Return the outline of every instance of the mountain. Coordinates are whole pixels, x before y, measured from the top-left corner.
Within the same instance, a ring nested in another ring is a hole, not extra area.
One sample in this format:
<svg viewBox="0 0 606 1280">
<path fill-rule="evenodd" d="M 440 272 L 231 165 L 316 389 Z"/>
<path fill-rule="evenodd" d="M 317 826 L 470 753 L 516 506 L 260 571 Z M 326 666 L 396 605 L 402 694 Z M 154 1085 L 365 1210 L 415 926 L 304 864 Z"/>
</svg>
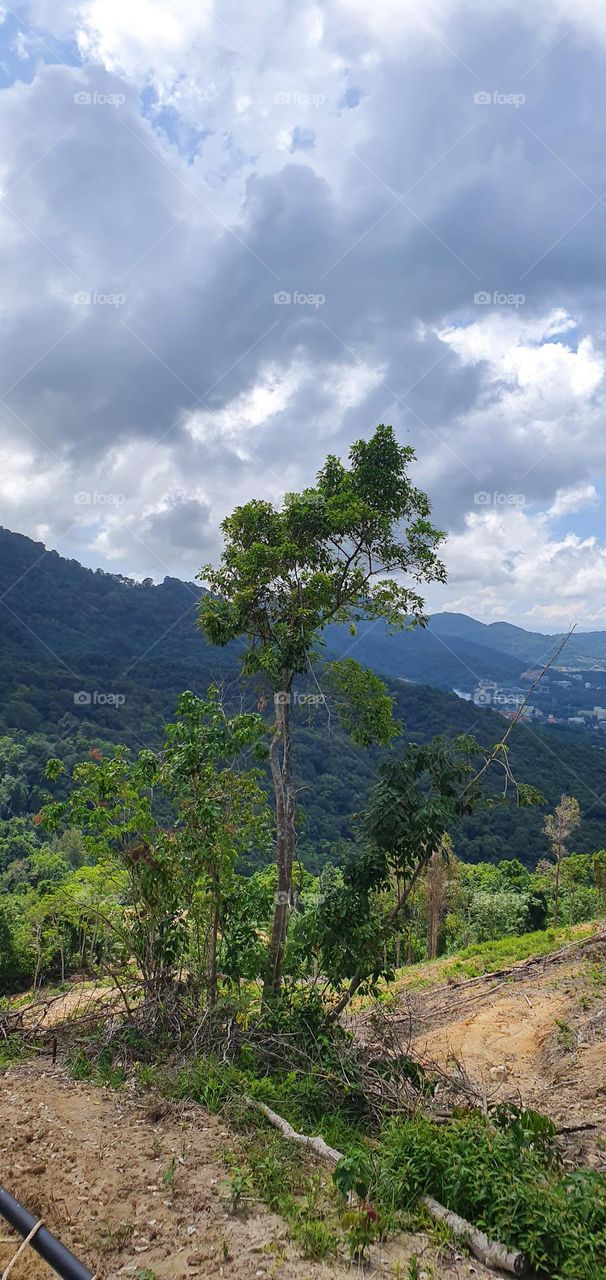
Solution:
<svg viewBox="0 0 606 1280">
<path fill-rule="evenodd" d="M 556 652 L 566 633 L 547 634 L 531 632 L 506 622 L 485 624 L 462 614 L 444 612 L 431 617 L 431 630 L 436 636 L 449 643 L 454 640 L 476 644 L 531 666 L 541 666 Z M 606 669 L 606 631 L 593 631 L 589 632 L 575 632 L 570 636 L 555 666 L 561 669 L 576 668 L 589 668 Z"/>
<path fill-rule="evenodd" d="M 124 742 L 133 749 L 160 744 L 165 721 L 173 716 L 178 693 L 187 687 L 203 695 L 212 681 L 223 681 L 228 698 L 243 696 L 255 705 L 259 692 L 239 685 L 238 644 L 219 651 L 204 642 L 194 622 L 201 588 L 169 577 L 157 585 L 85 568 L 20 535 L 0 529 L 0 732 L 16 736 L 27 747 L 29 776 L 27 812 L 34 812 L 40 803 L 42 760 L 55 753 L 72 762 L 93 746 Z M 326 630 L 326 657 L 347 653 L 386 676 L 405 740 L 422 741 L 436 734 L 474 733 L 487 748 L 502 738 L 503 718 L 445 691 L 451 684 L 472 687 L 480 674 L 513 681 L 534 659 L 535 635 L 504 624 L 484 625 L 462 615 L 438 614 L 427 628 L 388 636 L 382 623 L 362 624 L 353 638 L 346 627 Z M 363 807 L 380 762 L 380 752 L 356 749 L 335 723 L 327 724 L 325 712 L 299 709 L 299 778 L 302 814 L 299 854 L 311 868 L 339 855 L 339 843 L 354 837 L 353 815 Z M 584 816 L 574 844 L 583 853 L 606 845 L 606 752 L 601 735 L 590 737 L 558 725 L 546 732 L 519 725 L 512 738 L 510 758 L 516 777 L 536 785 L 552 807 L 564 790 L 577 796 Z M 468 820 L 455 836 L 456 851 L 470 860 L 518 857 L 529 866 L 546 853 L 542 810 L 519 810 L 495 807 Z M 529 638 L 523 659 L 489 642 L 495 634 L 501 644 L 503 631 Z M 490 786 L 495 797 L 502 780 L 494 773 Z M 597 652 L 601 633 L 590 633 Z M 540 645 L 554 637 L 537 637 Z"/>
<path fill-rule="evenodd" d="M 427 628 L 418 627 L 389 634 L 384 621 L 358 623 L 357 634 L 353 639 L 347 627 L 328 627 L 325 634 L 327 656 L 336 658 L 347 655 L 393 679 L 432 684 L 435 688 L 472 690 L 482 677 L 516 685 L 528 663 L 480 642 L 444 632 L 434 625 L 433 616 Z"/>
</svg>

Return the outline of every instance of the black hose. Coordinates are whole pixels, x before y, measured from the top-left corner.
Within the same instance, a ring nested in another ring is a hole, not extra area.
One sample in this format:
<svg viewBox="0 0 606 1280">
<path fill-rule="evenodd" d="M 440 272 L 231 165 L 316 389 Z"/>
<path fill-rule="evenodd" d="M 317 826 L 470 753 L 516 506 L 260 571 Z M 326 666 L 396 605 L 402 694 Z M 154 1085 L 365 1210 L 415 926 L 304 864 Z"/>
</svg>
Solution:
<svg viewBox="0 0 606 1280">
<path fill-rule="evenodd" d="M 43 1225 L 34 1235 L 29 1246 L 45 1260 L 51 1268 L 66 1280 L 93 1280 L 92 1273 L 87 1270 L 70 1251 L 61 1244 Z M 0 1213 L 21 1236 L 24 1240 L 35 1226 L 38 1220 L 4 1189 L 0 1187 Z"/>
</svg>

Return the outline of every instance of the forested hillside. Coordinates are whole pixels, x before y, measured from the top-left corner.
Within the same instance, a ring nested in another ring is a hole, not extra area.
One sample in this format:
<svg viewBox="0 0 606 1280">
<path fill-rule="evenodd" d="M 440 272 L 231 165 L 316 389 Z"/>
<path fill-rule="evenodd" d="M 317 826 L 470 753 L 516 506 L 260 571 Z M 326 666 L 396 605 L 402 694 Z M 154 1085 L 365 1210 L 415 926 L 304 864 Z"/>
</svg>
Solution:
<svg viewBox="0 0 606 1280">
<path fill-rule="evenodd" d="M 72 762 L 94 745 L 123 742 L 133 749 L 160 743 L 165 722 L 172 717 L 179 692 L 188 687 L 203 695 L 213 679 L 223 681 L 234 703 L 242 696 L 252 706 L 263 696 L 262 682 L 238 684 L 237 644 L 217 651 L 204 640 L 195 624 L 200 587 L 168 578 L 158 586 L 86 569 L 23 537 L 4 530 L 0 532 L 1 655 L 0 672 L 0 730 L 26 746 L 27 787 L 2 815 L 36 812 L 42 796 L 41 769 L 47 756 L 59 754 Z M 345 628 L 328 628 L 326 657 L 349 654 L 380 672 L 403 677 L 388 682 L 405 740 L 425 741 L 437 734 L 473 733 L 488 747 L 503 735 L 504 721 L 497 715 L 428 685 L 447 683 L 437 660 L 445 644 L 424 630 L 388 636 L 382 623 L 365 623 L 354 638 Z M 340 843 L 354 837 L 353 815 L 363 807 L 384 750 L 358 751 L 322 705 L 302 704 L 295 713 L 301 722 L 299 795 L 305 814 L 298 851 L 311 870 L 340 857 Z M 579 734 L 554 727 L 548 733 L 518 726 L 511 745 L 511 761 L 518 775 L 536 786 L 552 806 L 564 790 L 577 796 L 584 818 L 574 840 L 579 852 L 590 852 L 604 845 L 606 752 L 600 741 L 590 745 Z M 516 857 L 529 866 L 546 853 L 542 809 L 509 807 L 478 811 L 456 834 L 457 854 L 471 861 Z M 473 663 L 479 674 L 490 650 L 471 644 L 465 635 L 460 641 L 465 659 L 448 658 L 454 666 Z M 503 656 L 503 676 L 518 673 L 520 665 Z M 460 631 L 493 632 L 467 618 Z M 438 630 L 456 615 L 438 615 Z M 403 682 L 417 678 L 425 665 L 425 684 Z"/>
</svg>

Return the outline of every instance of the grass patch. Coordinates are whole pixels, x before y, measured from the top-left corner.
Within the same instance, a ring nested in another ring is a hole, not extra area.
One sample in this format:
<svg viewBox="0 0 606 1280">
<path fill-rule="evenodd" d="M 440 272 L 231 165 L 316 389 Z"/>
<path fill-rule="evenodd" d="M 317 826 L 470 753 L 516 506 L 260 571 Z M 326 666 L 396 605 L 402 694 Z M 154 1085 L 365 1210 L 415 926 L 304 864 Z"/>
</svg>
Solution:
<svg viewBox="0 0 606 1280">
<path fill-rule="evenodd" d="M 0 1070 L 6 1069 L 25 1059 L 27 1055 L 27 1049 L 22 1037 L 17 1034 L 9 1036 L 0 1042 Z"/>
<path fill-rule="evenodd" d="M 445 956 L 433 961 L 422 961 L 399 970 L 393 982 L 381 986 L 383 998 L 389 999 L 405 990 L 429 988 L 445 983 L 450 978 L 464 980 L 485 974 L 497 969 L 507 968 L 520 961 L 548 955 L 567 943 L 589 937 L 597 930 L 599 922 L 568 927 L 562 927 L 498 939 L 471 945 L 452 956 Z M 365 997 L 357 1002 L 358 1006 L 370 1003 L 370 999 Z"/>
<path fill-rule="evenodd" d="M 87 1081 L 117 1089 L 121 1088 L 126 1080 L 126 1072 L 123 1067 L 113 1064 L 111 1056 L 108 1051 L 102 1051 L 97 1060 L 89 1058 L 82 1049 L 77 1049 L 68 1060 L 68 1069 L 72 1079 L 80 1081 Z"/>
</svg>

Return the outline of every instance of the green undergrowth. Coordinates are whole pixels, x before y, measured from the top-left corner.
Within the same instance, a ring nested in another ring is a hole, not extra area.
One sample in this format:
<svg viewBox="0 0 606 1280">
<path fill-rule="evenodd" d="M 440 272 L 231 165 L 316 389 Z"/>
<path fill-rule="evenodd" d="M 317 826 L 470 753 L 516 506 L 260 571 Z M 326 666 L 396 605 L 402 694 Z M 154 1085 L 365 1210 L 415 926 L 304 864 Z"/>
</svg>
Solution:
<svg viewBox="0 0 606 1280">
<path fill-rule="evenodd" d="M 162 1091 L 170 1097 L 193 1099 L 212 1113 L 226 1113 L 240 1128 L 258 1124 L 256 1117 L 261 1114 L 243 1102 L 246 1097 L 262 1102 L 285 1118 L 294 1128 L 313 1134 L 321 1133 L 329 1144 L 341 1150 L 363 1141 L 367 1127 L 362 1116 L 357 1092 L 349 1096 L 344 1090 L 341 1105 L 335 1110 L 326 1107 L 326 1089 L 322 1078 L 289 1070 L 278 1075 L 259 1074 L 254 1070 L 223 1063 L 212 1059 L 199 1059 L 176 1074 L 159 1081 Z M 268 1124 L 261 1118 L 261 1124 L 265 1130 Z"/>
<path fill-rule="evenodd" d="M 354 1042 L 340 1029 L 322 1025 L 317 1012 L 295 1008 L 280 1014 L 279 1037 L 241 1043 L 235 1062 L 224 1062 L 221 1056 L 200 1056 L 176 1065 L 152 1063 L 148 1054 L 133 1068 L 140 1087 L 177 1100 L 192 1100 L 230 1123 L 236 1147 L 228 1157 L 228 1188 L 232 1213 L 245 1212 L 248 1201 L 262 1201 L 287 1220 L 292 1237 L 305 1257 L 321 1259 L 336 1255 L 362 1259 L 379 1236 L 428 1224 L 419 1198 L 426 1192 L 506 1246 L 526 1252 L 532 1274 L 552 1280 L 606 1280 L 606 1177 L 593 1170 L 570 1171 L 562 1168 L 553 1123 L 536 1113 L 505 1104 L 486 1115 L 465 1109 L 438 1126 L 421 1113 L 406 1119 L 370 1109 Z M 345 1156 L 333 1179 L 330 1169 L 319 1168 L 302 1150 L 285 1140 L 249 1100 L 265 1103 L 301 1132 L 322 1136 Z M 72 1075 L 119 1087 L 125 1075 L 121 1062 L 107 1049 L 88 1058 L 81 1050 L 71 1060 Z M 314 1069 L 293 1069 L 287 1045 L 294 1043 Z M 430 1098 L 433 1086 L 425 1076 L 420 1094 Z"/>
<path fill-rule="evenodd" d="M 17 1034 L 7 1036 L 4 1040 L 0 1040 L 0 1070 L 7 1069 L 19 1062 L 23 1061 L 28 1055 L 26 1046 L 22 1037 Z"/>
<path fill-rule="evenodd" d="M 526 1252 L 532 1272 L 556 1280 L 603 1280 L 606 1275 L 606 1178 L 594 1170 L 562 1171 L 550 1121 L 531 1112 L 521 1113 L 514 1107 L 500 1109 L 491 1118 L 471 1112 L 439 1127 L 422 1116 L 409 1121 L 393 1120 L 386 1125 L 377 1151 L 374 1174 L 374 1193 L 378 1206 L 390 1210 L 415 1205 L 420 1195 L 428 1193 L 505 1245 Z"/>
<path fill-rule="evenodd" d="M 384 988 L 382 995 L 389 996 L 411 987 L 426 988 L 441 984 L 449 979 L 465 979 L 483 975 L 496 969 L 507 968 L 519 962 L 535 957 L 539 958 L 547 955 L 569 942 L 591 937 L 598 927 L 597 923 L 591 926 L 583 925 L 543 930 L 470 945 L 453 956 L 445 956 L 433 961 L 419 962 L 397 972 L 394 981 Z"/>
<path fill-rule="evenodd" d="M 121 1088 L 127 1079 L 124 1067 L 115 1064 L 110 1051 L 102 1051 L 96 1059 L 89 1057 L 83 1050 L 79 1049 L 72 1054 L 68 1061 L 68 1068 L 73 1079 L 80 1081 L 90 1081 L 96 1084 L 106 1085 L 115 1089 Z"/>
</svg>

